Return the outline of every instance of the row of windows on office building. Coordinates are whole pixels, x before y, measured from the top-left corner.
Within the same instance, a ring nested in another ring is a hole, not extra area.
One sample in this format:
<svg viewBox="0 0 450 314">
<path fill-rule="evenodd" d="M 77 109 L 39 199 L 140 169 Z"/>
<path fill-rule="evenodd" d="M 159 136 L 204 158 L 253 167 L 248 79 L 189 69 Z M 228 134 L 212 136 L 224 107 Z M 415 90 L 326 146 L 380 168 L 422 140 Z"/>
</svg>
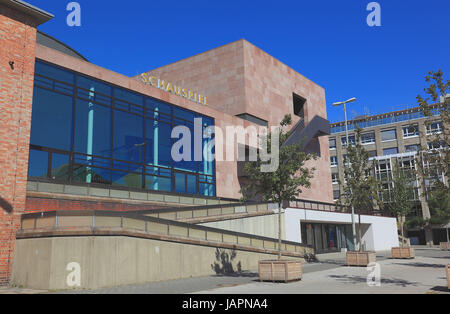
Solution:
<svg viewBox="0 0 450 314">
<path fill-rule="evenodd" d="M 419 136 L 420 134 L 418 125 L 403 127 L 403 138 L 405 139 Z M 387 130 L 381 131 L 381 138 L 382 142 L 388 142 L 397 140 L 397 132 L 395 128 L 391 130 Z M 375 132 L 361 134 L 361 145 L 376 144 L 375 136 Z M 437 134 L 442 132 L 442 122 L 434 122 L 427 127 L 427 135 Z M 428 141 L 428 149 L 440 149 L 445 147 L 445 141 Z M 398 147 L 383 148 L 383 156 L 394 155 L 399 153 Z M 405 145 L 405 152 L 414 152 L 420 149 L 420 144 L 413 144 L 411 145 Z M 338 166 L 338 160 L 337 156 L 331 156 L 331 166 Z M 337 148 L 336 143 L 336 139 L 332 138 L 330 141 L 330 150 L 333 150 Z M 347 146 L 347 136 L 340 137 L 343 148 Z M 355 145 L 356 141 L 355 135 L 349 135 L 349 142 Z M 370 157 L 374 157 L 377 156 L 377 151 L 373 150 L 368 152 Z M 344 154 L 344 160 L 346 158 Z"/>
<path fill-rule="evenodd" d="M 421 109 L 416 109 L 411 112 L 406 112 L 398 114 L 394 114 L 387 116 L 382 116 L 365 121 L 355 121 L 349 122 L 347 127 L 348 131 L 355 130 L 358 128 L 362 129 L 372 127 L 396 123 L 404 121 L 408 121 L 422 118 L 426 117 Z M 346 131 L 345 123 L 341 125 L 331 127 L 331 134 L 341 133 Z M 439 108 L 431 108 L 431 115 L 435 116 L 439 115 Z"/>
<path fill-rule="evenodd" d="M 29 177 L 77 183 L 114 185 L 123 187 L 212 196 L 216 195 L 215 176 L 215 162 L 204 158 L 200 161 L 185 161 L 175 162 L 172 158 L 172 145 L 177 139 L 171 139 L 172 129 L 176 126 L 183 126 L 189 129 L 194 138 L 194 119 L 202 118 L 201 131 L 215 124 L 212 118 L 136 93 L 40 61 L 36 61 L 29 168 Z M 203 148 L 207 147 L 211 139 L 202 139 Z M 194 152 L 194 140 L 191 138 L 191 151 Z"/>
<path fill-rule="evenodd" d="M 403 139 L 409 138 L 416 137 L 420 136 L 419 124 L 416 124 L 403 127 Z M 382 142 L 385 142 L 397 140 L 397 129 L 390 129 L 381 131 L 381 138 Z M 427 126 L 426 130 L 426 134 L 429 135 L 436 134 L 442 132 L 442 122 L 434 122 Z M 361 144 L 372 144 L 376 143 L 375 132 L 369 132 L 361 135 Z M 336 149 L 336 139 L 332 138 L 330 141 L 330 149 Z M 347 137 L 342 135 L 341 142 L 343 147 L 347 147 Z M 355 135 L 349 135 L 349 140 L 352 144 L 356 143 Z"/>
</svg>

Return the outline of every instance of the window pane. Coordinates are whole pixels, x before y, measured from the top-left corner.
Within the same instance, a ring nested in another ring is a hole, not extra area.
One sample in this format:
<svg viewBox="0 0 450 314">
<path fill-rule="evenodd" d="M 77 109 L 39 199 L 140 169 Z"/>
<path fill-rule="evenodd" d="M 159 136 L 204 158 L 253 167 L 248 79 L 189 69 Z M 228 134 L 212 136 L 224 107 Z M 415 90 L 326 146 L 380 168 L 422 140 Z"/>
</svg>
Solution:
<svg viewBox="0 0 450 314">
<path fill-rule="evenodd" d="M 80 75 L 77 78 L 77 86 L 81 87 L 88 90 L 98 92 L 104 95 L 111 96 L 112 92 L 112 87 L 106 84 L 96 80 Z"/>
<path fill-rule="evenodd" d="M 418 151 L 419 149 L 419 145 L 409 145 L 405 146 L 405 151 L 407 152 L 411 152 Z"/>
<path fill-rule="evenodd" d="M 180 193 L 186 193 L 186 176 L 185 174 L 177 173 L 175 175 L 175 192 Z"/>
<path fill-rule="evenodd" d="M 59 68 L 52 66 L 42 62 L 36 62 L 35 67 L 35 73 L 41 75 L 60 81 L 71 84 L 74 84 L 74 74 L 68 71 L 63 70 Z"/>
<path fill-rule="evenodd" d="M 201 183 L 200 182 L 199 187 L 200 191 L 198 192 L 202 195 L 207 196 L 214 196 L 215 194 L 215 188 L 213 184 Z"/>
<path fill-rule="evenodd" d="M 335 149 L 336 147 L 336 139 L 330 139 L 329 141 L 329 145 L 330 149 Z"/>
<path fill-rule="evenodd" d="M 397 138 L 396 134 L 396 130 L 386 130 L 381 132 L 382 141 L 396 140 Z"/>
<path fill-rule="evenodd" d="M 33 177 L 43 177 L 41 178 L 47 177 L 48 169 L 48 154 L 47 152 L 30 149 L 29 163 L 29 167 L 28 176 Z"/>
<path fill-rule="evenodd" d="M 172 128 L 170 125 L 163 123 L 159 123 L 158 142 L 158 163 L 154 165 L 157 165 L 169 167 L 172 167 L 172 158 L 171 153 L 172 145 L 171 134 Z"/>
<path fill-rule="evenodd" d="M 187 193 L 192 194 L 197 194 L 197 177 L 193 175 L 187 175 Z"/>
<path fill-rule="evenodd" d="M 76 105 L 76 121 L 74 150 L 77 152 L 98 156 L 111 157 L 111 108 L 106 107 L 78 99 Z"/>
<path fill-rule="evenodd" d="M 373 133 L 368 133 L 366 134 L 362 134 L 361 137 L 361 141 L 363 144 L 374 143 L 375 143 L 375 134 Z"/>
<path fill-rule="evenodd" d="M 144 118 L 136 115 L 117 110 L 114 110 L 114 128 L 113 133 L 114 139 L 113 146 L 113 158 L 121 160 L 142 163 L 144 162 L 145 149 L 144 130 Z"/>
<path fill-rule="evenodd" d="M 69 155 L 63 155 L 55 153 L 52 153 L 51 178 L 55 180 L 62 180 L 67 181 L 69 178 Z"/>
<path fill-rule="evenodd" d="M 383 154 L 384 156 L 398 154 L 398 148 L 390 148 L 386 149 L 383 149 Z"/>
<path fill-rule="evenodd" d="M 142 187 L 142 174 L 132 173 L 123 172 L 117 171 L 113 171 L 112 174 L 112 180 L 113 180 L 112 184 L 115 185 L 127 187 L 132 188 L 141 189 Z"/>
<path fill-rule="evenodd" d="M 34 145 L 70 151 L 72 140 L 72 124 L 73 98 L 54 92 L 49 91 L 39 88 L 34 89 L 32 114 L 31 135 L 31 144 Z"/>
</svg>

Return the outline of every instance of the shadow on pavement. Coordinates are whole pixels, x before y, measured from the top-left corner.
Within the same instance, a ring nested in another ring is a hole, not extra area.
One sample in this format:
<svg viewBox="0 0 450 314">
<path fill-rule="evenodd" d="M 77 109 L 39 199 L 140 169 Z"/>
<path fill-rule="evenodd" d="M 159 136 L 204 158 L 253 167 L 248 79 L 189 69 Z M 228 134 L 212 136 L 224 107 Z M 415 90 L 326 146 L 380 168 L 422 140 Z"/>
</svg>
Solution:
<svg viewBox="0 0 450 314">
<path fill-rule="evenodd" d="M 445 268 L 445 265 L 441 264 L 435 264 L 421 263 L 417 262 L 415 263 L 395 263 L 392 265 L 409 266 L 415 267 L 428 268 Z"/>
<path fill-rule="evenodd" d="M 212 277 L 232 277 L 237 278 L 235 277 L 250 278 L 255 278 L 259 277 L 258 273 L 252 272 L 243 271 L 241 272 L 230 273 L 224 274 L 217 274 Z"/>
<path fill-rule="evenodd" d="M 441 286 L 437 286 L 432 288 L 431 287 L 430 291 L 445 292 L 450 293 L 450 289 L 448 289 L 448 287 Z"/>
<path fill-rule="evenodd" d="M 335 279 L 339 281 L 353 284 L 362 283 L 367 283 L 367 278 L 365 277 L 356 276 L 340 275 L 331 275 L 328 277 Z M 394 279 L 383 279 L 381 280 L 381 284 L 401 286 L 401 287 L 412 286 L 418 286 L 418 282 L 412 282 L 401 279 L 397 279 L 393 278 Z"/>
</svg>

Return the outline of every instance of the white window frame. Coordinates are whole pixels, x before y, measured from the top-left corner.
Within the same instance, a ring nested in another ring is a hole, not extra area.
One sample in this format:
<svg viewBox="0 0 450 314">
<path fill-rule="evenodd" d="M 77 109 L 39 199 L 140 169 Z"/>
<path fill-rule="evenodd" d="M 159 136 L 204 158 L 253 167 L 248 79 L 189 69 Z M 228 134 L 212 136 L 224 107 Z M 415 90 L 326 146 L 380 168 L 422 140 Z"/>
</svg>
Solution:
<svg viewBox="0 0 450 314">
<path fill-rule="evenodd" d="M 374 144 L 376 143 L 376 139 L 375 132 L 371 132 L 363 134 L 361 136 L 361 141 L 362 145 L 367 145 Z M 363 141 L 363 136 L 366 135 L 370 135 L 368 134 L 373 135 L 373 140 L 369 142 L 367 142 Z"/>
<path fill-rule="evenodd" d="M 419 125 L 417 124 L 413 124 L 409 125 L 403 126 L 402 130 L 403 132 L 403 137 L 404 139 L 409 138 L 419 137 L 420 135 Z M 417 132 L 412 133 L 408 133 L 409 130 L 408 129 L 412 127 L 414 127 L 416 131 Z M 406 130 L 406 134 L 405 132 Z"/>
<path fill-rule="evenodd" d="M 337 173 L 332 173 L 332 184 L 335 185 L 339 184 L 339 174 Z M 336 176 L 336 181 L 334 177 L 334 176 Z"/>
<path fill-rule="evenodd" d="M 330 161 L 331 167 L 337 167 L 339 163 L 338 162 L 338 157 L 336 156 L 330 156 Z M 336 163 L 333 163 L 332 158 L 336 158 Z"/>
<path fill-rule="evenodd" d="M 349 142 L 350 142 L 354 145 L 356 145 L 356 136 L 354 135 L 349 135 Z M 346 143 L 347 140 L 347 137 L 346 136 L 342 136 L 344 137 L 341 137 L 341 143 L 342 147 L 347 147 L 348 145 L 348 143 L 343 144 L 344 139 Z M 354 141 L 350 140 L 353 138 L 354 138 Z"/>
<path fill-rule="evenodd" d="M 336 150 L 337 148 L 337 141 L 335 137 L 334 139 L 330 139 L 330 141 L 333 140 L 335 141 L 335 146 L 333 147 L 332 148 L 330 142 L 329 145 L 330 146 L 329 149 L 332 150 Z"/>
<path fill-rule="evenodd" d="M 444 145 L 446 145 L 443 140 L 439 141 L 439 147 L 435 148 L 437 147 L 431 147 L 429 146 L 435 143 L 433 142 L 427 142 L 428 149 L 431 151 L 436 150 L 441 150 L 445 148 L 446 147 L 441 144 L 443 144 L 444 142 Z"/>
<path fill-rule="evenodd" d="M 396 155 L 400 152 L 399 151 L 398 147 L 387 147 L 389 148 L 384 148 L 383 151 L 383 156 L 389 156 Z M 386 150 L 390 150 L 388 149 L 397 149 L 397 152 L 392 154 L 385 155 L 384 151 Z"/>
<path fill-rule="evenodd" d="M 428 135 L 432 135 L 441 134 L 442 132 L 442 122 L 434 122 L 426 126 L 426 134 Z M 437 124 L 438 128 L 435 130 L 431 129 L 431 125 L 433 124 Z"/>
<path fill-rule="evenodd" d="M 385 129 L 387 130 L 382 130 L 381 133 L 381 139 L 382 143 L 393 142 L 398 140 L 398 136 L 397 131 L 396 129 Z M 396 138 L 395 139 L 385 140 L 382 139 L 383 132 L 387 132 L 388 131 L 395 131 L 396 135 Z"/>
</svg>

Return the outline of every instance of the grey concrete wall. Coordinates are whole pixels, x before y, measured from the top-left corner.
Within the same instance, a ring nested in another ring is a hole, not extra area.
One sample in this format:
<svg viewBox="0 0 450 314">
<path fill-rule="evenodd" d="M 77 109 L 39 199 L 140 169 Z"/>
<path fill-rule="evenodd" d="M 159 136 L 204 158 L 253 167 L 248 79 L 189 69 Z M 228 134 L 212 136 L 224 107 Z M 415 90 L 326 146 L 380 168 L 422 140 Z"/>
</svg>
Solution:
<svg viewBox="0 0 450 314">
<path fill-rule="evenodd" d="M 237 232 L 238 232 L 278 239 L 278 214 L 272 214 L 274 215 L 269 215 L 245 218 L 228 220 L 213 222 L 205 223 L 199 225 Z M 283 212 L 281 220 L 282 239 L 285 240 L 285 216 Z"/>
<path fill-rule="evenodd" d="M 37 195 L 36 193 L 49 193 L 55 195 L 77 196 L 86 199 L 93 198 L 116 199 L 135 201 L 148 201 L 155 203 L 190 205 L 205 205 L 228 204 L 233 201 L 216 198 L 212 198 L 187 196 L 181 196 L 169 193 L 146 191 L 130 191 L 122 189 L 105 188 L 82 186 L 67 184 L 62 184 L 42 182 L 28 181 L 27 186 L 27 191 Z"/>
<path fill-rule="evenodd" d="M 56 290 L 67 289 L 74 289 L 67 285 L 67 277 L 71 272 L 66 269 L 69 263 L 75 262 L 79 264 L 81 269 L 81 289 L 94 289 L 124 285 L 211 275 L 215 274 L 212 265 L 218 262 L 216 258 L 216 248 L 128 237 L 114 236 L 110 237 L 75 237 L 24 239 L 17 240 L 14 261 L 12 284 L 34 289 Z M 236 251 L 236 256 L 232 263 L 235 270 L 239 262 L 243 270 L 257 270 L 258 261 L 277 258 L 273 255 L 241 251 Z M 223 263 L 218 263 L 221 268 Z M 231 250 L 225 250 L 229 254 Z"/>
</svg>

